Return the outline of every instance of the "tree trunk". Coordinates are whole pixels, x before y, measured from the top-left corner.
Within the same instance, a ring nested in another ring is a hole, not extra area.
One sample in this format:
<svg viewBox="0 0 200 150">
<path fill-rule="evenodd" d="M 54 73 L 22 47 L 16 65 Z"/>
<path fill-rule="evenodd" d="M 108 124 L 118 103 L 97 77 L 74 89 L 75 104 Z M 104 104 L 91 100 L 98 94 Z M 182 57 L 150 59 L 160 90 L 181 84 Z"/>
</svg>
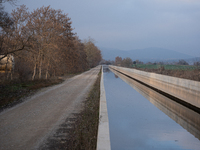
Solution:
<svg viewBox="0 0 200 150">
<path fill-rule="evenodd" d="M 48 58 L 48 62 L 47 66 L 45 79 L 49 78 L 48 77 L 48 72 L 49 64 L 49 60 Z"/>
<path fill-rule="evenodd" d="M 33 75 L 32 76 L 32 80 L 36 79 L 35 78 L 36 71 L 37 63 L 37 61 L 34 66 Z"/>
<path fill-rule="evenodd" d="M 42 69 L 42 56 L 41 59 L 39 69 L 39 79 L 41 79 Z"/>
<path fill-rule="evenodd" d="M 8 59 L 9 57 L 7 55 L 7 60 L 5 68 L 5 80 L 8 79 L 8 65 L 7 67 L 8 63 Z"/>
<path fill-rule="evenodd" d="M 13 80 L 13 71 L 11 71 L 10 76 L 11 76 L 11 80 Z"/>
<path fill-rule="evenodd" d="M 35 63 L 32 77 L 32 80 L 36 79 L 35 78 L 37 67 L 38 61 L 39 63 L 40 55 L 40 49 L 38 55 L 35 59 Z"/>
</svg>

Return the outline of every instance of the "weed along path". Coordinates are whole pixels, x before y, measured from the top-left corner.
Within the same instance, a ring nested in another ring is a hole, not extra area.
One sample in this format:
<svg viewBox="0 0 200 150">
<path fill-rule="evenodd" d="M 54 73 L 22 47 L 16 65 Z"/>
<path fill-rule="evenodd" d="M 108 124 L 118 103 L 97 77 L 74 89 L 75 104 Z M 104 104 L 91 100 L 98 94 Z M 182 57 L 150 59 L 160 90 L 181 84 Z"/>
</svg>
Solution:
<svg viewBox="0 0 200 150">
<path fill-rule="evenodd" d="M 74 113 L 78 112 L 83 104 L 82 103 L 86 98 L 96 79 L 100 70 L 100 66 L 99 66 L 88 71 L 67 80 L 61 84 L 48 88 L 37 93 L 25 102 L 18 105 L 12 108 L 6 110 L 0 113 L 0 150 L 8 150 L 15 149 L 13 150 L 37 149 L 44 143 L 47 138 L 54 134 L 54 133 L 58 128 L 60 124 Z"/>
</svg>

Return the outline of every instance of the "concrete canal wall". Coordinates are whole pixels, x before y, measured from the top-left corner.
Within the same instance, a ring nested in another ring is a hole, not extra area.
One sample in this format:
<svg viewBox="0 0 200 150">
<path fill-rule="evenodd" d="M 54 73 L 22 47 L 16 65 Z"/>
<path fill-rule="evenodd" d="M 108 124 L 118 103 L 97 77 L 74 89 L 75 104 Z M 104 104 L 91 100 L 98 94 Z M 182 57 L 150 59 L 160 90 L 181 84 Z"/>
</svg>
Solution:
<svg viewBox="0 0 200 150">
<path fill-rule="evenodd" d="M 109 125 L 108 115 L 107 108 L 106 95 L 104 86 L 103 75 L 103 65 L 102 68 L 101 80 L 100 87 L 100 100 L 99 117 L 99 124 L 98 128 L 97 145 L 97 150 L 110 150 L 111 148 L 110 140 Z"/>
<path fill-rule="evenodd" d="M 145 86 L 146 85 L 141 84 L 138 82 L 114 70 L 112 70 L 112 72 L 122 79 L 122 80 L 128 84 L 134 89 L 142 95 L 154 105 L 167 115 L 176 122 L 200 140 L 200 114 L 199 114 L 192 110 L 174 101 L 173 102 L 170 98 L 163 96 L 165 95 L 160 94 L 152 89 Z"/>
<path fill-rule="evenodd" d="M 115 66 L 110 66 L 112 65 L 108 66 L 113 69 L 129 76 L 146 84 L 157 89 L 169 94 L 177 98 L 194 106 L 198 108 L 200 108 L 200 82 L 184 79 L 174 77 L 163 75 L 158 74 L 154 73 L 149 73 L 147 72 L 134 69 L 127 68 Z"/>
</svg>

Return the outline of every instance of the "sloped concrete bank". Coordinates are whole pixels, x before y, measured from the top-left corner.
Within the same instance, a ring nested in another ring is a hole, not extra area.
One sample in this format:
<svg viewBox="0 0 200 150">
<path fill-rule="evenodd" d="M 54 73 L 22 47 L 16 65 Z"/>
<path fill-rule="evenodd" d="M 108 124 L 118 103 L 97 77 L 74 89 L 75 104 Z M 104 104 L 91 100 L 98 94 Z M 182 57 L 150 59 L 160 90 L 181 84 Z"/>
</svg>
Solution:
<svg viewBox="0 0 200 150">
<path fill-rule="evenodd" d="M 134 69 L 127 68 L 115 66 L 111 66 L 110 64 L 110 68 L 122 73 L 149 86 L 167 94 L 175 98 L 181 103 L 200 113 L 200 82 L 184 79 L 174 77 L 163 75 L 158 74 L 154 73 L 149 73 L 147 72 Z"/>
<path fill-rule="evenodd" d="M 100 100 L 99 117 L 99 125 L 98 129 L 97 144 L 97 150 L 110 150 L 111 148 L 110 142 L 109 125 L 108 114 L 107 110 L 106 95 L 104 86 L 103 75 L 103 65 L 102 68 L 101 80 L 100 87 Z"/>
</svg>

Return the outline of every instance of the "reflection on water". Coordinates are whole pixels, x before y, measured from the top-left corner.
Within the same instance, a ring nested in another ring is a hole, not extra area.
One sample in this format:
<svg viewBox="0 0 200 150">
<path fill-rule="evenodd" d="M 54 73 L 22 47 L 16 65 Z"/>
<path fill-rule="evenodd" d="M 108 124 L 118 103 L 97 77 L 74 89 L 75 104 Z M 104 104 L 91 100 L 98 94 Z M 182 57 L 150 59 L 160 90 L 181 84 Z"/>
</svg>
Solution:
<svg viewBox="0 0 200 150">
<path fill-rule="evenodd" d="M 116 75 L 118 76 L 124 81 L 132 87 L 141 94 L 153 104 L 163 112 L 179 124 L 184 128 L 186 129 L 192 134 L 200 140 L 200 116 L 199 114 L 184 106 L 164 96 L 145 86 L 123 75 L 113 70 L 112 70 L 114 73 L 116 77 Z"/>
<path fill-rule="evenodd" d="M 108 72 L 109 74 L 110 70 L 107 65 L 104 65 L 103 68 L 103 72 Z"/>
<path fill-rule="evenodd" d="M 119 78 L 118 77 L 115 73 L 115 78 Z"/>
<path fill-rule="evenodd" d="M 128 78 L 127 77 L 115 72 L 115 76 L 112 72 L 104 72 L 104 84 L 106 92 L 107 103 L 109 119 L 110 130 L 111 144 L 112 149 L 116 150 L 125 149 L 199 149 L 200 145 L 200 115 L 188 109 L 183 106 L 178 104 L 159 94 Z M 120 78 L 115 78 L 116 75 Z M 125 82 L 121 81 L 124 80 Z M 129 85 L 125 84 L 128 83 Z M 154 105 L 150 104 L 153 103 Z"/>
</svg>

